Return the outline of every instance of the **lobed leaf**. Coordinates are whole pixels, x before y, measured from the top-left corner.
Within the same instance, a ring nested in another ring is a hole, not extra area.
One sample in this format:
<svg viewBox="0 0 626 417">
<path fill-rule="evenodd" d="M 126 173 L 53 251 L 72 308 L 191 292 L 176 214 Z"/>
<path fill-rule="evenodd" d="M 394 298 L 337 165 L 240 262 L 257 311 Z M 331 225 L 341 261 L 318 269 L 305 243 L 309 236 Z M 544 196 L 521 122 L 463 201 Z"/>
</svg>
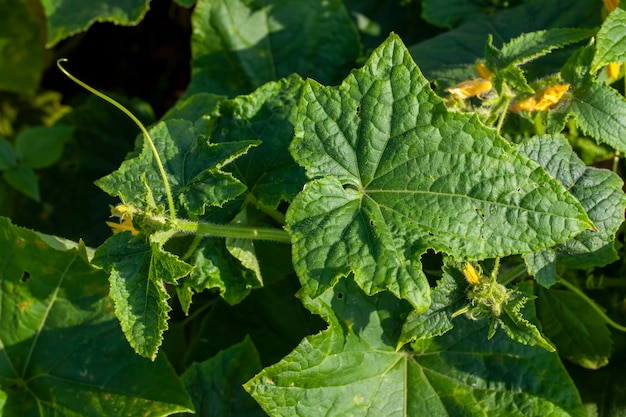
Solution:
<svg viewBox="0 0 626 417">
<path fill-rule="evenodd" d="M 3 417 L 38 417 L 44 415 L 81 417 L 137 415 L 158 417 L 181 411 L 192 411 L 192 405 L 187 393 L 164 356 L 158 356 L 154 362 L 138 357 L 129 347 L 112 312 L 111 299 L 107 297 L 108 285 L 106 274 L 89 263 L 87 250 L 83 244 L 70 243 L 14 226 L 6 219 L 0 219 L 0 306 L 0 390 L 0 405 Z M 146 385 L 140 381 L 152 381 Z"/>
<path fill-rule="evenodd" d="M 255 272 L 244 267 L 241 262 L 230 254 L 224 243 L 223 239 L 205 238 L 201 242 L 191 258 L 194 268 L 188 279 L 182 281 L 182 289 L 190 290 L 194 293 L 198 293 L 206 289 L 217 289 L 226 302 L 232 305 L 239 303 L 250 293 L 251 289 L 259 287 L 261 283 Z"/>
<path fill-rule="evenodd" d="M 508 302 L 503 305 L 503 313 L 499 316 L 493 316 L 489 317 L 489 330 L 488 337 L 494 335 L 497 327 L 501 327 L 510 338 L 520 343 L 531 346 L 538 346 L 550 352 L 555 352 L 556 350 L 553 344 L 542 335 L 537 326 L 527 319 L 527 317 L 535 317 L 534 304 L 527 302 L 535 298 L 533 291 L 533 287 L 531 281 L 524 281 L 512 287 L 511 293 L 512 297 Z"/>
<path fill-rule="evenodd" d="M 155 243 L 144 241 L 142 237 L 135 238 L 126 231 L 113 236 L 97 249 L 93 262 L 107 270 L 110 274 L 111 296 L 115 303 L 115 312 L 121 323 L 123 332 L 130 344 L 137 353 L 152 360 L 155 359 L 163 338 L 163 334 L 167 327 L 168 313 L 171 309 L 168 303 L 169 295 L 164 284 L 175 284 L 178 279 L 188 274 L 193 268 L 174 255 L 164 251 Z"/>
<path fill-rule="evenodd" d="M 161 159 L 177 206 L 192 214 L 202 214 L 207 206 L 220 206 L 239 195 L 245 190 L 245 186 L 227 173 L 221 171 L 222 167 L 258 143 L 254 141 L 246 141 L 218 144 L 211 144 L 196 130 L 190 122 L 182 120 L 169 120 L 159 123 L 149 130 Z M 166 196 L 163 182 L 152 153 L 145 139 L 142 150 L 139 155 L 122 163 L 118 170 L 95 182 L 99 187 L 110 194 L 119 196 L 123 202 L 141 208 L 146 208 L 146 184 L 159 206 L 166 207 Z M 145 174 L 145 184 L 142 178 Z"/>
<path fill-rule="evenodd" d="M 548 288 L 557 283 L 558 283 L 559 279 L 556 267 L 557 254 L 555 250 L 551 248 L 547 248 L 535 252 L 524 254 L 523 257 L 527 267 L 528 273 L 534 276 L 535 280 L 543 287 Z"/>
<path fill-rule="evenodd" d="M 494 47 L 492 43 L 492 35 L 488 37 L 485 49 L 486 65 L 495 72 L 494 83 L 496 89 L 500 94 L 504 94 L 503 85 L 506 84 L 520 92 L 535 93 L 529 85 L 523 71 L 518 67 L 547 54 L 554 50 L 591 37 L 597 31 L 593 29 L 570 29 L 556 28 L 533 32 L 525 33 L 503 44 L 501 48 Z"/>
<path fill-rule="evenodd" d="M 430 339 L 437 336 L 441 336 L 453 328 L 452 317 L 455 312 L 463 308 L 468 302 L 466 291 L 468 284 L 462 271 L 452 265 L 443 265 L 443 275 L 432 292 L 432 302 L 428 309 L 424 313 L 419 313 L 414 310 L 410 313 L 402 328 L 402 333 L 399 342 L 400 346 L 410 342 L 423 339 Z"/>
<path fill-rule="evenodd" d="M 395 350 L 403 314 L 408 306 L 399 303 L 388 292 L 367 297 L 351 279 L 345 279 L 313 301 L 305 300 L 309 308 L 325 317 L 330 324 L 327 330 L 303 340 L 295 350 L 278 363 L 265 369 L 244 386 L 270 416 L 296 415 L 301 416 L 409 416 L 444 415 L 453 417 L 484 416 L 573 416 L 582 417 L 586 415 L 574 386 L 556 355 L 539 348 L 521 345 L 500 334 L 488 342 L 486 325 L 460 318 L 452 331 L 442 336 L 414 345 L 414 350 Z"/>
<path fill-rule="evenodd" d="M 449 112 L 441 99 L 435 95 L 399 39 L 393 35 L 372 54 L 364 68 L 354 72 L 338 87 L 324 87 L 312 81 L 307 82 L 300 105 L 295 137 L 291 147 L 292 154 L 314 180 L 307 184 L 288 210 L 287 223 L 292 234 L 294 265 L 308 294 L 315 297 L 334 284 L 339 277 L 354 272 L 355 279 L 369 295 L 387 289 L 412 303 L 418 311 L 423 311 L 430 303 L 429 286 L 419 267 L 418 256 L 428 248 L 447 253 L 459 259 L 482 259 L 532 251 L 560 243 L 593 226 L 579 203 L 537 164 L 519 153 L 492 129 L 486 127 L 473 115 Z"/>
<path fill-rule="evenodd" d="M 248 95 L 238 97 L 222 103 L 216 120 L 211 141 L 217 143 L 230 142 L 250 137 L 259 139 L 261 144 L 235 160 L 227 167 L 247 188 L 257 205 L 275 210 L 282 201 L 291 202 L 295 196 L 302 188 L 306 180 L 303 170 L 292 158 L 288 149 L 293 137 L 297 114 L 297 104 L 300 99 L 304 82 L 298 75 L 292 75 L 277 82 L 269 82 Z"/>
</svg>

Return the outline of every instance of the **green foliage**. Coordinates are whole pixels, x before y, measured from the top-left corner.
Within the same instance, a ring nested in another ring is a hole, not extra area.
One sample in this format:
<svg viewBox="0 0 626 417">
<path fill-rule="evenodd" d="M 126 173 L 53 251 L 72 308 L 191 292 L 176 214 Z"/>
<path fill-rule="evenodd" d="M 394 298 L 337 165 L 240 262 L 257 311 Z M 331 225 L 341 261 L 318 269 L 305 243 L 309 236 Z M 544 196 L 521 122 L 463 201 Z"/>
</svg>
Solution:
<svg viewBox="0 0 626 417">
<path fill-rule="evenodd" d="M 2 411 L 4 416 L 39 416 L 43 415 L 102 416 L 136 415 L 161 416 L 178 411 L 192 411 L 192 405 L 185 390 L 162 354 L 153 363 L 137 356 L 129 347 L 122 335 L 108 296 L 107 274 L 91 265 L 85 245 L 69 242 L 14 226 L 7 219 L 1 219 L 0 250 L 4 256 L 0 264 L 2 273 L 0 338 L 3 354 L 0 363 L 0 387 L 6 396 Z M 136 383 L 144 378 L 153 381 L 163 381 L 160 385 Z"/>
<path fill-rule="evenodd" d="M 485 410 L 496 410 L 503 415 L 528 416 L 585 416 L 572 383 L 557 377 L 566 373 L 555 356 L 544 350 L 511 343 L 508 339 L 497 336 L 487 343 L 485 326 L 464 318 L 446 335 L 415 344 L 411 349 L 395 350 L 397 338 L 407 306 L 385 292 L 368 298 L 351 279 L 344 279 L 314 301 L 305 300 L 309 308 L 321 314 L 329 323 L 329 328 L 323 332 L 305 339 L 294 351 L 277 364 L 266 369 L 246 384 L 246 388 L 271 416 L 295 415 L 310 416 L 342 416 L 349 412 L 356 416 L 372 414 L 389 416 L 414 415 L 478 415 Z"/>
<path fill-rule="evenodd" d="M 288 213 L 287 222 L 293 235 L 294 265 L 307 292 L 315 296 L 334 284 L 338 276 L 354 271 L 356 280 L 369 295 L 386 289 L 408 300 L 421 312 L 430 304 L 428 284 L 414 260 L 429 247 L 462 259 L 481 259 L 531 251 L 562 242 L 592 226 L 578 202 L 537 165 L 518 154 L 492 130 L 484 127 L 476 117 L 447 111 L 444 102 L 432 92 L 402 43 L 393 35 L 374 52 L 365 67 L 351 74 L 339 88 L 325 88 L 311 82 L 305 87 L 295 137 L 291 149 L 295 159 L 306 167 L 309 177 L 314 178 L 292 204 Z"/>
<path fill-rule="evenodd" d="M 44 64 L 45 19 L 41 10 L 41 5 L 35 0 L 19 0 L 15 1 L 3 0 L 0 5 L 0 90 L 4 90 L 23 93 L 33 93 L 36 89 L 40 80 Z"/>
<path fill-rule="evenodd" d="M 619 8 L 610 13 L 597 35 L 597 41 L 596 52 L 593 59 L 592 66 L 592 71 L 597 72 L 603 66 L 614 62 L 620 64 L 626 61 L 626 39 L 622 29 L 626 21 L 626 11 Z"/>
<path fill-rule="evenodd" d="M 581 130 L 600 142 L 605 142 L 617 150 L 626 151 L 626 144 L 623 136 L 626 132 L 626 127 L 623 116 L 626 115 L 626 99 L 615 90 L 603 82 L 597 81 L 591 73 L 591 67 L 595 51 L 593 46 L 589 46 L 576 52 L 568 61 L 561 71 L 562 78 L 573 86 L 568 100 L 551 115 L 550 129 L 555 132 L 562 129 L 567 117 L 573 116 Z"/>
<path fill-rule="evenodd" d="M 162 110 L 158 119 L 144 101 L 98 95 L 86 100 L 54 80 L 58 73 L 43 73 L 59 54 L 79 60 L 98 20 L 131 26 L 143 19 L 150 1 L 101 0 L 85 5 L 70 0 L 0 2 L 0 88 L 8 92 L 0 97 L 0 210 L 14 219 L 0 218 L 0 408 L 1 416 L 242 416 L 613 416 L 623 414 L 625 328 L 624 194 L 622 153 L 626 151 L 626 101 L 615 65 L 624 63 L 624 11 L 602 14 L 599 0 L 494 1 L 306 0 L 179 0 L 151 5 L 184 22 L 185 44 L 159 45 L 167 30 L 140 47 L 168 61 L 189 47 L 190 74 L 186 91 L 173 87 L 156 64 L 143 75 L 161 77 L 148 98 Z M 608 393 L 605 397 L 587 381 L 595 381 Z M 31 224 L 36 232 L 13 224 Z M 69 75 L 80 86 L 96 91 Z"/>
<path fill-rule="evenodd" d="M 259 406 L 239 387 L 261 370 L 261 363 L 257 352 L 251 340 L 246 337 L 242 342 L 234 345 L 227 350 L 219 353 L 210 359 L 199 364 L 193 364 L 183 375 L 181 379 L 189 391 L 194 403 L 196 414 L 209 417 L 265 416 Z M 224 386 L 225 381 L 229 386 Z"/>
<path fill-rule="evenodd" d="M 122 25 L 130 25 L 138 23 L 148 11 L 150 0 L 113 1 L 103 0 L 86 3 L 73 0 L 40 0 L 44 9 L 47 22 L 47 46 L 53 46 L 61 40 L 78 32 L 84 31 L 97 21 L 107 21 Z"/>
<path fill-rule="evenodd" d="M 71 128 L 64 126 L 56 126 L 52 127 L 35 127 L 22 130 L 17 136 L 13 145 L 5 139 L 0 138 L 0 170 L 5 181 L 11 186 L 34 200 L 40 201 L 40 194 L 38 180 L 34 170 L 47 167 L 53 164 L 61 157 L 64 145 L 73 133 Z"/>
<path fill-rule="evenodd" d="M 198 0 L 192 19 L 194 30 L 191 42 L 193 55 L 191 85 L 186 93 L 209 92 L 232 96 L 251 92 L 266 82 L 280 79 L 294 72 L 326 82 L 337 79 L 346 64 L 350 65 L 359 55 L 360 47 L 356 32 L 341 1 L 333 0 L 322 2 L 315 0 L 304 0 L 296 2 L 285 0 L 256 1 L 244 0 Z M 221 65 L 210 65 L 218 61 Z"/>
</svg>

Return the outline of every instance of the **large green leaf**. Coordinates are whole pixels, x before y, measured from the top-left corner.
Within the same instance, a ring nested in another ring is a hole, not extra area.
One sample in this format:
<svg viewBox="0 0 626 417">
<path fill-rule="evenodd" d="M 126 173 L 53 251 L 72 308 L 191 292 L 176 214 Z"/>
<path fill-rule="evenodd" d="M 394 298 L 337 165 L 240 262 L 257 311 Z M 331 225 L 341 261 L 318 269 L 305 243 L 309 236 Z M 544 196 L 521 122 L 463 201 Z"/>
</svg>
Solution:
<svg viewBox="0 0 626 417">
<path fill-rule="evenodd" d="M 448 253 L 460 259 L 481 259 L 533 251 L 560 243 L 593 226 L 579 203 L 537 164 L 519 153 L 493 130 L 482 125 L 476 116 L 449 112 L 441 99 L 434 94 L 401 41 L 394 34 L 374 52 L 364 68 L 354 72 L 338 87 L 324 87 L 312 81 L 305 86 L 291 152 L 312 180 L 288 209 L 287 222 L 292 233 L 294 264 L 306 291 L 313 296 L 320 294 L 340 277 L 353 271 L 357 282 L 370 294 L 387 289 L 408 300 L 420 311 L 429 305 L 429 287 L 419 265 L 418 256 L 428 248 Z"/>
<path fill-rule="evenodd" d="M 206 206 L 220 206 L 242 193 L 246 188 L 229 174 L 222 172 L 220 168 L 259 142 L 253 141 L 243 141 L 231 143 L 215 144 L 208 143 L 206 137 L 199 134 L 190 122 L 182 120 L 167 120 L 156 125 L 149 131 L 152 137 L 165 169 L 177 205 L 191 213 L 200 214 L 204 212 Z M 153 155 L 146 140 L 144 144 L 140 155 L 124 162 L 117 171 L 97 181 L 97 185 L 110 194 L 120 196 L 124 202 L 142 208 L 146 207 L 145 197 L 147 184 L 158 205 L 166 206 L 165 188 Z M 141 178 L 144 174 L 146 178 L 145 183 Z"/>
<path fill-rule="evenodd" d="M 6 90 L 21 93 L 34 93 L 38 87 L 44 65 L 45 21 L 39 2 L 35 0 L 0 0 L 0 90 Z"/>
<path fill-rule="evenodd" d="M 321 2 L 317 0 L 303 0 L 295 2 L 288 0 L 199 0 L 196 5 L 192 19 L 193 28 L 192 43 L 192 78 L 188 93 L 205 92 L 224 94 L 231 96 L 249 93 L 266 82 L 277 80 L 292 73 L 297 73 L 303 76 L 310 76 L 323 82 L 330 82 L 342 75 L 343 68 L 359 56 L 360 48 L 357 32 L 341 2 L 337 0 Z"/>
<path fill-rule="evenodd" d="M 0 219 L 0 305 L 0 387 L 6 396 L 2 417 L 38 417 L 45 416 L 100 417 L 105 416 L 118 417 L 123 415 L 164 416 L 177 411 L 192 411 L 192 405 L 182 385 L 164 357 L 159 356 L 154 363 L 139 357 L 129 347 L 112 312 L 111 300 L 107 297 L 108 285 L 106 274 L 90 265 L 84 245 L 69 244 L 58 239 L 13 226 L 7 219 Z"/>
<path fill-rule="evenodd" d="M 119 319 L 126 337 L 137 353 L 154 361 L 163 337 L 163 333 L 167 328 L 168 313 L 171 309 L 168 303 L 169 295 L 164 284 L 175 284 L 178 279 L 188 274 L 193 267 L 161 249 L 158 244 L 145 241 L 143 236 L 135 238 L 128 232 L 115 235 L 106 241 L 95 253 L 94 264 L 104 267 L 110 274 L 111 296 L 115 303 L 115 313 Z"/>
<path fill-rule="evenodd" d="M 102 0 L 86 2 L 78 0 L 41 0 L 47 19 L 48 34 L 47 46 L 52 46 L 67 37 L 86 30 L 94 23 L 100 21 L 106 21 L 121 25 L 133 25 L 140 22 L 149 8 L 150 0 Z"/>
<path fill-rule="evenodd" d="M 486 325 L 459 317 L 453 330 L 442 336 L 414 345 L 414 350 L 404 349 L 397 351 L 396 344 L 403 317 L 409 307 L 386 292 L 367 297 L 351 279 L 344 279 L 315 300 L 305 300 L 309 308 L 325 317 L 330 327 L 321 333 L 307 338 L 290 354 L 277 364 L 265 369 L 244 386 L 270 416 L 298 415 L 302 417 L 333 416 L 448 416 L 452 417 L 491 416 L 521 417 L 568 416 L 585 417 L 585 413 L 575 388 L 559 360 L 558 355 L 539 348 L 521 345 L 499 334 L 488 342 Z"/>
<path fill-rule="evenodd" d="M 219 353 L 215 356 L 201 363 L 195 363 L 187 369 L 182 376 L 182 380 L 190 393 L 195 407 L 195 414 L 184 414 L 185 416 L 210 417 L 262 417 L 267 415 L 242 388 L 243 384 L 262 369 L 259 357 L 254 345 L 247 336 L 244 340 Z"/>
<path fill-rule="evenodd" d="M 573 151 L 566 138 L 561 135 L 539 135 L 518 146 L 518 150 L 539 163 L 573 195 L 581 204 L 594 224 L 595 229 L 585 231 L 569 240 L 554 247 L 529 256 L 526 260 L 537 264 L 529 269 L 533 274 L 544 268 L 551 268 L 554 273 L 556 268 L 547 266 L 558 259 L 573 268 L 584 268 L 607 265 L 619 258 L 615 246 L 615 237 L 624 219 L 624 211 L 626 207 L 626 196 L 622 190 L 623 181 L 617 174 L 610 171 L 586 166 Z M 554 279 L 540 276 L 536 277 L 542 285 L 548 286 L 555 283 Z"/>
</svg>

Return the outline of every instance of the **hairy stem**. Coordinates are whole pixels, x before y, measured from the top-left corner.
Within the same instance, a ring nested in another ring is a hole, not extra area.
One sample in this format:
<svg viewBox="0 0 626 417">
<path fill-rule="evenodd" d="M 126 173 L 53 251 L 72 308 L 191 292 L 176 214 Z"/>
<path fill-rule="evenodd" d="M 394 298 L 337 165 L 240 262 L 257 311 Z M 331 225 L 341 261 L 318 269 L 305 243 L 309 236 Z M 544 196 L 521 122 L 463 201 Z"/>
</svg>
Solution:
<svg viewBox="0 0 626 417">
<path fill-rule="evenodd" d="M 237 226 L 195 222 L 181 219 L 176 219 L 172 225 L 175 230 L 185 233 L 191 233 L 203 236 L 210 236 L 228 238 L 236 238 L 258 240 L 265 240 L 283 243 L 291 243 L 291 236 L 285 231 L 280 229 L 270 228 L 241 227 Z"/>
<path fill-rule="evenodd" d="M 169 182 L 158 152 L 150 135 L 145 127 L 138 118 L 120 103 L 108 96 L 83 82 L 68 72 L 62 65 L 63 62 L 67 62 L 67 59 L 63 58 L 57 60 L 57 67 L 70 79 L 93 94 L 108 102 L 117 108 L 130 118 L 139 128 L 148 142 L 154 157 L 163 182 L 168 202 L 171 220 L 175 220 L 176 218 L 174 203 Z"/>
</svg>

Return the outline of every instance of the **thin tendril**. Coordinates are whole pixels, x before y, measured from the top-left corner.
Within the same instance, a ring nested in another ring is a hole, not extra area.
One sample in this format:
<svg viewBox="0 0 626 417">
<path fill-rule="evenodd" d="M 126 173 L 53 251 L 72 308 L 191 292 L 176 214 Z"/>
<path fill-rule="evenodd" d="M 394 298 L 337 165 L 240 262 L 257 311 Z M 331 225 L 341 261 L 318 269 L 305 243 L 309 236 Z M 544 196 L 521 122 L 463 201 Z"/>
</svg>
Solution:
<svg viewBox="0 0 626 417">
<path fill-rule="evenodd" d="M 147 130 L 141 122 L 130 111 L 117 101 L 93 88 L 75 77 L 66 70 L 60 63 L 65 62 L 69 60 L 62 58 L 57 60 L 57 66 L 66 76 L 79 85 L 100 98 L 108 102 L 117 108 L 130 118 L 139 128 L 142 132 L 148 143 L 155 158 L 161 177 L 163 181 L 169 207 L 170 216 L 172 220 L 176 219 L 175 209 L 170 186 L 165 170 L 153 141 Z"/>
<path fill-rule="evenodd" d="M 621 325 L 617 323 L 607 316 L 603 310 L 591 299 L 587 295 L 574 285 L 570 283 L 562 278 L 561 277 L 559 282 L 572 291 L 578 295 L 594 309 L 602 318 L 606 323 L 616 329 L 621 331 L 626 332 L 626 327 Z"/>
</svg>

